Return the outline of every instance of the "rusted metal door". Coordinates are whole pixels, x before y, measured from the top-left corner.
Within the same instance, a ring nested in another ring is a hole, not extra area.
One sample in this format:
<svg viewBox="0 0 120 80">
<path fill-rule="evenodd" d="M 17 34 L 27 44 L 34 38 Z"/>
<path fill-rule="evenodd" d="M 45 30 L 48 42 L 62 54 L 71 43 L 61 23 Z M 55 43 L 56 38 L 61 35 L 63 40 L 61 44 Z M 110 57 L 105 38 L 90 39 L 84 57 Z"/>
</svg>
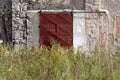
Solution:
<svg viewBox="0 0 120 80">
<path fill-rule="evenodd" d="M 72 13 L 68 13 L 58 12 L 57 13 L 53 12 L 41 12 L 40 19 L 40 45 L 50 46 L 51 40 L 52 39 L 54 39 L 58 41 L 59 42 L 61 46 L 73 46 L 73 15 Z"/>
</svg>

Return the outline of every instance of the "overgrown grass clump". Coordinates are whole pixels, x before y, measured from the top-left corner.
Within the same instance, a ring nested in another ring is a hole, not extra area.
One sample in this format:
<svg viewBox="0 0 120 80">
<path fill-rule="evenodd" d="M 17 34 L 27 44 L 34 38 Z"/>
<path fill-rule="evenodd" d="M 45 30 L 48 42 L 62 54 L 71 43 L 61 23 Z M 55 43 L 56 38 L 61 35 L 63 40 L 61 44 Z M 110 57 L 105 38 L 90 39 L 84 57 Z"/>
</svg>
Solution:
<svg viewBox="0 0 120 80">
<path fill-rule="evenodd" d="M 75 56 L 73 49 L 67 49 L 54 45 L 50 48 L 46 48 L 46 47 L 40 49 L 36 49 L 28 50 L 22 49 L 18 52 L 16 52 L 8 47 L 0 45 L 0 80 L 120 80 L 120 56 L 112 56 L 99 54 L 95 49 L 94 54 L 93 56 L 84 56 L 82 52 L 78 52 Z"/>
</svg>

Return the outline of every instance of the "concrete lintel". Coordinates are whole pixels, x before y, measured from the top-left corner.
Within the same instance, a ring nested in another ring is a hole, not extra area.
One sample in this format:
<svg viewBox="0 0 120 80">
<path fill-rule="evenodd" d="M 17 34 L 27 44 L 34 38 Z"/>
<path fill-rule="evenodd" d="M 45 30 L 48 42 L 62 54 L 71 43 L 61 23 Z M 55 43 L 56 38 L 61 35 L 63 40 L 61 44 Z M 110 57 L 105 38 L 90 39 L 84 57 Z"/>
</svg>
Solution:
<svg viewBox="0 0 120 80">
<path fill-rule="evenodd" d="M 99 11 L 89 12 L 91 11 L 78 10 L 65 9 L 63 10 L 28 10 L 27 12 L 37 13 L 42 12 L 67 12 L 80 13 L 105 13 L 107 12 L 103 10 Z"/>
</svg>

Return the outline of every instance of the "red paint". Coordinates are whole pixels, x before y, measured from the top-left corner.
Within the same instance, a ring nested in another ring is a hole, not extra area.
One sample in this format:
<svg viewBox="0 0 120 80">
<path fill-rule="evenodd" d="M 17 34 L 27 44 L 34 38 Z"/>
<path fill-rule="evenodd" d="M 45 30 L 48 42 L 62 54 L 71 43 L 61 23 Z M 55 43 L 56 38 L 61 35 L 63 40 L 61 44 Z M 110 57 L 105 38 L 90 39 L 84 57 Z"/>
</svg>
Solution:
<svg viewBox="0 0 120 80">
<path fill-rule="evenodd" d="M 57 13 L 51 12 L 41 12 L 40 19 L 40 45 L 50 46 L 51 39 L 53 39 L 57 40 L 60 44 L 62 46 L 73 46 L 73 14 L 71 13 L 65 13 L 61 12 Z"/>
</svg>

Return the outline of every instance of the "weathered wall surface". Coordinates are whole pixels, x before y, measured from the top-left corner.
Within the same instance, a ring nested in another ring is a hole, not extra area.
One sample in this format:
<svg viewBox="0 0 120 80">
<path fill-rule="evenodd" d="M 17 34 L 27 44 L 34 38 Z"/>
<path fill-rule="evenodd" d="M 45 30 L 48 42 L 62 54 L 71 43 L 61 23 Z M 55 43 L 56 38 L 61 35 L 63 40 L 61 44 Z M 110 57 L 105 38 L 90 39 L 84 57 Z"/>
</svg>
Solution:
<svg viewBox="0 0 120 80">
<path fill-rule="evenodd" d="M 36 9 L 34 10 L 47 9 L 57 9 L 55 10 L 60 9 L 84 9 L 85 8 L 84 4 L 84 0 L 28 0 L 28 9 L 31 10 Z"/>
<path fill-rule="evenodd" d="M 11 21 L 12 23 L 11 18 L 12 20 L 11 14 L 12 10 L 11 12 L 11 3 L 12 5 L 11 0 L 0 0 L 0 39 L 1 39 L 5 42 L 11 42 L 12 38 L 11 40 L 12 36 L 12 24 Z"/>
<path fill-rule="evenodd" d="M 100 51 L 100 52 L 104 52 L 108 51 L 108 26 L 109 20 L 108 22 L 108 17 L 105 12 L 96 12 L 92 13 L 85 13 L 85 24 L 86 38 L 87 38 L 86 41 L 86 47 L 87 47 L 86 51 L 90 52 L 94 50 L 95 46 L 99 47 Z"/>
<path fill-rule="evenodd" d="M 101 44 L 99 44 L 100 40 L 100 34 L 107 32 L 105 28 L 104 30 L 103 27 L 99 30 L 100 25 L 99 24 L 101 19 L 100 18 L 100 14 L 101 14 L 99 10 L 99 6 L 100 6 L 99 0 L 66 0 L 36 0 L 16 1 L 17 0 L 13 1 L 12 6 L 13 16 L 12 14 L 13 20 L 12 18 L 13 30 L 13 35 L 14 43 L 19 44 L 23 43 L 24 45 L 25 43 L 29 46 L 34 46 L 32 45 L 38 46 L 39 40 L 38 33 L 39 35 L 39 22 L 37 22 L 39 19 L 39 15 L 37 14 L 39 13 L 33 11 L 36 10 L 39 10 L 50 9 L 54 10 L 59 9 L 59 10 L 64 9 L 83 10 L 85 13 L 84 12 L 84 17 L 85 25 L 84 23 L 85 29 L 86 42 L 85 46 L 88 48 L 86 50 L 88 51 L 93 50 L 96 45 L 100 45 L 101 47 Z M 27 12 L 27 10 L 33 10 L 32 12 Z M 107 47 L 107 42 L 106 45 L 103 45 Z M 35 18 L 35 16 L 38 16 L 38 17 Z M 106 28 L 109 26 L 105 26 Z M 37 26 L 36 27 L 36 28 L 33 27 Z M 105 37 L 104 37 L 105 39 L 107 38 Z M 27 24 L 27 28 L 26 26 Z M 103 33 L 102 31 L 103 30 Z M 101 33 L 100 32 L 101 30 Z"/>
<path fill-rule="evenodd" d="M 22 1 L 24 0 L 13 0 L 12 3 L 12 13 L 13 11 L 12 16 L 12 40 L 15 45 L 16 46 L 18 46 L 16 48 L 20 46 L 18 45 L 26 44 L 27 38 L 27 31 L 26 27 L 27 23 L 26 25 L 26 19 L 27 5 L 27 0 Z"/>
<path fill-rule="evenodd" d="M 87 39 L 86 43 L 87 49 L 88 51 L 93 50 L 96 45 L 100 45 L 99 46 L 101 49 L 101 51 L 105 51 L 108 50 L 112 53 L 113 53 L 115 49 L 114 45 L 119 45 L 120 41 L 120 28 L 119 24 L 120 20 L 120 0 L 12 0 L 12 12 L 13 10 L 12 19 L 12 37 L 13 43 L 17 44 L 29 44 L 30 46 L 35 45 L 39 42 L 38 35 L 39 31 L 38 28 L 40 26 L 35 24 L 39 24 L 38 19 L 37 17 L 39 16 L 37 12 L 34 11 L 37 10 L 41 10 L 52 9 L 56 10 L 67 9 L 77 10 L 81 10 L 81 12 L 84 12 L 85 28 L 86 35 L 85 33 L 85 35 Z M 28 10 L 34 10 L 30 12 Z M 36 28 L 32 28 L 36 26 L 37 26 Z M 103 11 L 104 9 L 104 13 Z"/>
<path fill-rule="evenodd" d="M 115 47 L 120 46 L 120 28 L 119 24 L 120 20 L 119 18 L 120 14 L 120 0 L 101 0 L 101 8 L 102 10 L 106 10 L 108 12 L 109 20 L 109 50 L 112 54 L 115 50 Z"/>
<path fill-rule="evenodd" d="M 99 16 L 99 35 L 100 33 L 99 37 L 100 51 L 106 53 L 104 52 L 108 52 L 109 48 L 108 49 L 109 43 L 109 19 L 107 14 L 105 13 L 100 13 Z"/>
</svg>

